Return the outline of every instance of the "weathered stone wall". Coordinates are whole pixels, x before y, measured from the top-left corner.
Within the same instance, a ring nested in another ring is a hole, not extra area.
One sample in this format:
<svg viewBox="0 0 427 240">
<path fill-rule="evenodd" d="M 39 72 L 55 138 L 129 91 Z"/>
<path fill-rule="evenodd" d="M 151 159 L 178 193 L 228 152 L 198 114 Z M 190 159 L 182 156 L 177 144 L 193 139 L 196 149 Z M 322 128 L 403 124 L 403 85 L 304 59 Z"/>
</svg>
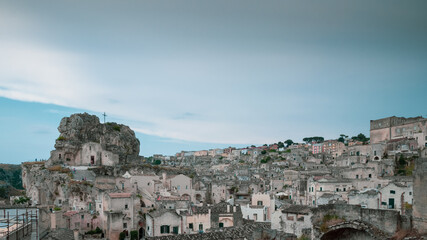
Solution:
<svg viewBox="0 0 427 240">
<path fill-rule="evenodd" d="M 340 204 L 330 204 L 328 205 L 324 205 L 312 210 L 314 214 L 313 215 L 312 220 L 313 224 L 318 226 L 322 223 L 324 216 L 329 215 L 334 215 L 347 221 L 360 221 L 368 223 L 373 226 L 384 232 L 389 234 L 393 234 L 401 228 L 401 222 L 400 213 L 396 211 L 388 210 L 368 209 L 364 209 L 359 206 L 354 205 Z"/>
<path fill-rule="evenodd" d="M 427 233 L 427 174 L 427 158 L 421 158 L 416 160 L 415 165 L 414 177 L 413 188 L 414 195 L 413 196 L 413 220 L 414 228 L 418 230 L 419 232 L 423 233 Z"/>
</svg>

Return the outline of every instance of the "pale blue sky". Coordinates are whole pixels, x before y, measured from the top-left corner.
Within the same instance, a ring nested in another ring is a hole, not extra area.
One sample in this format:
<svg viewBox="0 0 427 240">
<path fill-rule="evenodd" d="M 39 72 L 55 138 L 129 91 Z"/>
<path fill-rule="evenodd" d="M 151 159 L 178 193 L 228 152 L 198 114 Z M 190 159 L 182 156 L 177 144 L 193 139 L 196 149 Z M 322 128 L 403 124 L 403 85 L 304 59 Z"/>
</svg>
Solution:
<svg viewBox="0 0 427 240">
<path fill-rule="evenodd" d="M 1 131 L 0 162 L 16 162 L 37 158 L 47 158 L 58 134 L 56 128 L 61 118 L 75 112 L 88 112 L 100 115 L 104 111 L 111 116 L 109 120 L 127 124 L 136 131 L 142 143 L 141 153 L 146 156 L 154 153 L 173 154 L 181 149 L 194 150 L 220 146 L 241 146 L 277 142 L 290 138 L 298 141 L 307 136 L 318 135 L 334 139 L 341 133 L 352 135 L 361 132 L 369 134 L 369 120 L 393 115 L 408 116 L 427 115 L 425 108 L 427 85 L 427 3 L 423 1 L 238 1 L 114 1 L 0 1 L 0 89 Z"/>
</svg>

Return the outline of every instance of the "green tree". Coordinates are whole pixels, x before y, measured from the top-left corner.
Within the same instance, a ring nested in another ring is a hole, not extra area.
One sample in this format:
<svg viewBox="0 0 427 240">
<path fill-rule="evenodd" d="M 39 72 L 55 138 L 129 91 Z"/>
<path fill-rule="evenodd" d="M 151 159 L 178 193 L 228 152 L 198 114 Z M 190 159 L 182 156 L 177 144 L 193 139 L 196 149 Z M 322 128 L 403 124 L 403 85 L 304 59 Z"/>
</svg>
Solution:
<svg viewBox="0 0 427 240">
<path fill-rule="evenodd" d="M 368 142 L 370 139 L 365 136 L 365 135 L 361 133 L 356 136 L 353 136 L 352 139 L 358 141 L 363 142 L 364 144 Z"/>
<path fill-rule="evenodd" d="M 279 141 L 277 145 L 278 145 L 279 148 L 284 148 L 285 147 L 283 142 L 281 142 Z"/>
<path fill-rule="evenodd" d="M 340 137 L 336 140 L 343 143 L 345 143 L 345 139 L 349 137 L 348 136 L 344 134 L 340 134 Z"/>
<path fill-rule="evenodd" d="M 288 147 L 294 143 L 291 139 L 289 139 L 284 142 L 285 143 L 287 144 L 287 148 Z"/>
</svg>

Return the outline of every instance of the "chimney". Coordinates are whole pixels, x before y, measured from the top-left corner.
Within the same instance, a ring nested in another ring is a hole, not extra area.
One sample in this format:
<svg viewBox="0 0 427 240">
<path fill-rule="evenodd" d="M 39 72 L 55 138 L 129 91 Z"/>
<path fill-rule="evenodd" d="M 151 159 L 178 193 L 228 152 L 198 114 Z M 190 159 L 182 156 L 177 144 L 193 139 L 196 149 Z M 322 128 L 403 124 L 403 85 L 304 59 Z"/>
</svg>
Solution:
<svg viewBox="0 0 427 240">
<path fill-rule="evenodd" d="M 227 212 L 230 212 L 230 205 L 227 205 Z"/>
<path fill-rule="evenodd" d="M 236 206 L 233 206 L 233 212 L 236 212 Z"/>
</svg>

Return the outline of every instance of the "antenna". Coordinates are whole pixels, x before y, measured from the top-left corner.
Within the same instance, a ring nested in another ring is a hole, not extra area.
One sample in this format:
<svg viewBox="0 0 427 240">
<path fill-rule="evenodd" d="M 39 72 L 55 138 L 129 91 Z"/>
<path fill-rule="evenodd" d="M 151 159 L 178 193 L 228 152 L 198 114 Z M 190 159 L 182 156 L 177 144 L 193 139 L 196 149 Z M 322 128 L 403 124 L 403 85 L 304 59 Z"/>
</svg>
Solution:
<svg viewBox="0 0 427 240">
<path fill-rule="evenodd" d="M 106 116 L 107 116 L 105 112 L 102 114 L 104 118 L 104 123 L 106 123 Z"/>
</svg>

